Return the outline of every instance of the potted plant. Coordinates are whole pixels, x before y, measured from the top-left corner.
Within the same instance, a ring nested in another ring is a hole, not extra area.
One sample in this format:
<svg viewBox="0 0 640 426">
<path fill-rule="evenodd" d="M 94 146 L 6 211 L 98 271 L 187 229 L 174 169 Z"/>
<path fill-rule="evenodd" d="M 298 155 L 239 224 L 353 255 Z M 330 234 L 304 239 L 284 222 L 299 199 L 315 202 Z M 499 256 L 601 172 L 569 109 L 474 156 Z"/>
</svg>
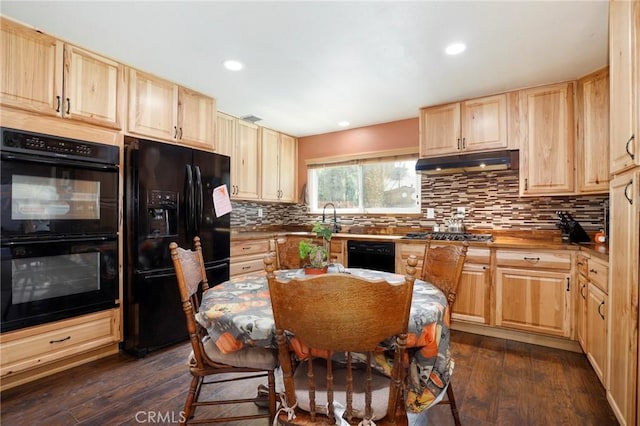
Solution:
<svg viewBox="0 0 640 426">
<path fill-rule="evenodd" d="M 326 273 L 328 266 L 329 245 L 332 235 L 332 230 L 328 227 L 318 222 L 315 222 L 311 232 L 315 233 L 317 239 L 321 239 L 321 243 L 315 242 L 312 240 L 301 240 L 299 244 L 299 256 L 302 261 L 304 270 L 306 274 L 313 274 Z"/>
</svg>

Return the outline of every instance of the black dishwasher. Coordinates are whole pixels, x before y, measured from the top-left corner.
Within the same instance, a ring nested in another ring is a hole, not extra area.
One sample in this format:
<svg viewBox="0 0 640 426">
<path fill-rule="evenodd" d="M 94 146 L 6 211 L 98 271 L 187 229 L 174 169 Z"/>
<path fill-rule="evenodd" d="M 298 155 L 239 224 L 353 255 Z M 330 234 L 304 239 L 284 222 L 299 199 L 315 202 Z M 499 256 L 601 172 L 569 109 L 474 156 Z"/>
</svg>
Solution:
<svg viewBox="0 0 640 426">
<path fill-rule="evenodd" d="M 362 268 L 388 272 L 395 272 L 395 246 L 394 242 L 366 241 L 347 240 L 347 246 L 348 256 L 346 265 L 350 268 Z"/>
</svg>

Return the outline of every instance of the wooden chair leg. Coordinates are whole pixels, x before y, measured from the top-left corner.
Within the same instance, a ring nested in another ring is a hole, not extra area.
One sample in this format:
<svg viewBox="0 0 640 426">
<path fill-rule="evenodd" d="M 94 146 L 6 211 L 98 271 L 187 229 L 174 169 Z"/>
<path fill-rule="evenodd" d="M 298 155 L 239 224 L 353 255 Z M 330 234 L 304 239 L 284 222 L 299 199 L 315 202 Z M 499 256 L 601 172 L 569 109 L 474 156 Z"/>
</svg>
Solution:
<svg viewBox="0 0 640 426">
<path fill-rule="evenodd" d="M 268 371 L 268 379 L 269 401 L 269 405 L 270 423 L 272 423 L 275 416 L 276 410 L 276 404 L 275 381 L 275 375 L 273 370 Z"/>
<path fill-rule="evenodd" d="M 448 398 L 451 411 L 454 418 L 454 422 L 456 426 L 460 426 L 461 424 L 459 416 L 453 390 L 452 387 L 452 383 L 450 382 L 447 388 L 447 398 Z"/>
<path fill-rule="evenodd" d="M 183 416 L 185 422 L 180 424 L 186 424 L 186 420 L 193 417 L 195 410 L 193 405 L 197 400 L 199 395 L 202 377 L 194 376 L 191 381 L 190 387 L 186 398 L 183 410 L 184 415 Z"/>
</svg>

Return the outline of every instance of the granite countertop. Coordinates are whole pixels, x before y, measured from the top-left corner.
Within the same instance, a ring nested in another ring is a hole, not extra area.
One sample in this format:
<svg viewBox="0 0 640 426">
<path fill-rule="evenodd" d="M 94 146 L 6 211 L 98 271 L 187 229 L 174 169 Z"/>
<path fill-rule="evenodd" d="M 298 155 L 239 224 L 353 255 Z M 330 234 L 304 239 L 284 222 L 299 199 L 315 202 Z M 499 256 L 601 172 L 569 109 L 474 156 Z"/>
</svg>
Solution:
<svg viewBox="0 0 640 426">
<path fill-rule="evenodd" d="M 491 233 L 495 236 L 491 242 L 470 241 L 468 245 L 478 247 L 530 249 L 561 249 L 581 251 L 604 260 L 608 260 L 608 246 L 594 243 L 566 243 L 562 242 L 558 232 L 550 231 L 531 231 L 525 230 L 517 231 L 493 231 L 483 230 L 478 233 Z M 357 229 L 352 232 L 341 232 L 333 234 L 333 238 L 379 241 L 393 241 L 405 243 L 423 244 L 425 240 L 417 239 L 405 239 L 401 238 L 409 231 L 396 234 L 357 233 Z M 231 237 L 232 241 L 237 241 L 261 238 L 271 238 L 275 235 L 298 235 L 311 237 L 315 235 L 309 231 L 299 230 L 273 229 L 275 230 L 251 230 L 244 232 L 232 232 Z M 438 241 L 438 243 L 459 243 L 454 241 Z"/>
</svg>

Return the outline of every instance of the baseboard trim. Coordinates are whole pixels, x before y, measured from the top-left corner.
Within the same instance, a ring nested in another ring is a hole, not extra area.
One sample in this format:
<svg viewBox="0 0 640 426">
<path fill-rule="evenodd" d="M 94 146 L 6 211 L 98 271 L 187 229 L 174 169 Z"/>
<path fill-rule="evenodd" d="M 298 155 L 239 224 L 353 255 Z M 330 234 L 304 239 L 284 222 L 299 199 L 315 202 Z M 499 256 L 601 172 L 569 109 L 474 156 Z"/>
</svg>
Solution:
<svg viewBox="0 0 640 426">
<path fill-rule="evenodd" d="M 452 320 L 451 329 L 476 334 L 505 339 L 554 348 L 564 350 L 580 353 L 584 353 L 583 352 L 578 342 L 567 339 L 530 333 L 507 329 L 488 326 L 483 324 L 470 323 L 461 321 Z"/>
</svg>

